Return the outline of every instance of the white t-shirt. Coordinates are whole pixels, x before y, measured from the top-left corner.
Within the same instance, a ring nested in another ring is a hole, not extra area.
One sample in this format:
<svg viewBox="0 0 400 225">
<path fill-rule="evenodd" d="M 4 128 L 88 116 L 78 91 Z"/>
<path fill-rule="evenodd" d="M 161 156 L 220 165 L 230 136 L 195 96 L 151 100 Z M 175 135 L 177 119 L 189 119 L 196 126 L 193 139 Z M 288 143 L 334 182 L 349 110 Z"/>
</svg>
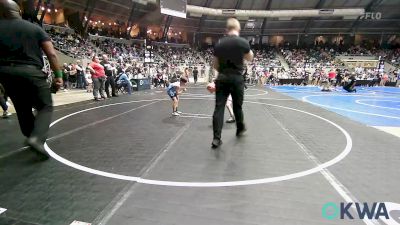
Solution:
<svg viewBox="0 0 400 225">
<path fill-rule="evenodd" d="M 92 75 L 90 73 L 86 73 L 88 74 L 85 74 L 85 78 L 88 84 L 92 84 Z"/>
<path fill-rule="evenodd" d="M 180 83 L 178 80 L 177 82 L 171 83 L 170 86 L 173 87 L 180 87 Z"/>
</svg>

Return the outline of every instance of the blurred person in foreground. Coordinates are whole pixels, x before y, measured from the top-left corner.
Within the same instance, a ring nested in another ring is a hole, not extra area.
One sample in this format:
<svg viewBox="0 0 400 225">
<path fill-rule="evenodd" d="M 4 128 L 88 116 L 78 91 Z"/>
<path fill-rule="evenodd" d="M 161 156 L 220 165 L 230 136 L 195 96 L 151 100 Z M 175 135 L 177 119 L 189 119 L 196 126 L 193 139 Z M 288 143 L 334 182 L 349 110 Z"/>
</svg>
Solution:
<svg viewBox="0 0 400 225">
<path fill-rule="evenodd" d="M 55 75 L 51 91 L 56 92 L 63 85 L 62 76 L 62 72 L 59 61 L 51 41 L 47 33 L 40 27 L 22 19 L 19 6 L 13 0 L 0 0 L 0 81 L 3 85 L 7 94 L 11 99 L 16 110 L 21 130 L 26 138 L 26 143 L 41 159 L 48 159 L 49 156 L 44 147 L 53 113 L 53 105 L 50 87 L 46 81 L 48 77 L 41 71 L 44 66 L 42 51 L 46 54 Z M 38 111 L 35 117 L 32 112 L 32 107 Z"/>
</svg>

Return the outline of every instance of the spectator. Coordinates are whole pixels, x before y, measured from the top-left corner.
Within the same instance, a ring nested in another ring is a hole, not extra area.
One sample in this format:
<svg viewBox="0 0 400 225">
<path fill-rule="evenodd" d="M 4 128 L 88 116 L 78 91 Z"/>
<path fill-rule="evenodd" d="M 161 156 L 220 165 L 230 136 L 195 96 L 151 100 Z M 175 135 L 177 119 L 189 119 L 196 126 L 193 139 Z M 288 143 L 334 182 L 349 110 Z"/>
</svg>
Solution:
<svg viewBox="0 0 400 225">
<path fill-rule="evenodd" d="M 199 71 L 198 71 L 197 67 L 195 67 L 192 73 L 193 73 L 194 83 L 195 84 L 196 84 L 198 79 L 198 75 Z"/>
<path fill-rule="evenodd" d="M 383 74 L 381 79 L 380 86 L 385 86 L 389 78 L 387 73 L 386 73 L 384 74 Z"/>
<path fill-rule="evenodd" d="M 126 89 L 124 90 L 128 90 L 127 91 L 130 96 L 132 93 L 132 85 L 128 77 L 125 72 L 121 69 L 119 69 L 118 74 L 119 72 L 119 77 L 117 81 L 117 85 L 120 85 Z"/>
<path fill-rule="evenodd" d="M 69 77 L 71 68 L 69 67 L 67 63 L 64 63 L 63 66 L 63 71 L 62 69 L 63 74 L 63 78 L 64 86 L 63 85 L 64 91 L 68 91 L 69 87 L 70 89 Z"/>
<path fill-rule="evenodd" d="M 107 95 L 108 98 L 114 97 L 118 97 L 116 94 L 116 89 L 114 75 L 115 69 L 111 63 L 109 61 L 108 56 L 104 54 L 102 57 L 103 60 L 102 60 L 100 64 L 102 65 L 105 71 L 106 77 L 105 87 L 105 91 Z M 110 96 L 109 89 L 110 85 L 112 90 L 111 94 Z"/>
<path fill-rule="evenodd" d="M 77 72 L 77 88 L 81 89 L 85 89 L 86 87 L 85 76 L 82 65 L 80 60 L 77 60 L 76 63 L 75 68 Z"/>
<path fill-rule="evenodd" d="M 85 77 L 86 89 L 88 93 L 92 92 L 93 90 L 93 84 L 92 77 L 91 73 L 90 68 L 87 68 L 85 72 Z"/>
<path fill-rule="evenodd" d="M 397 77 L 396 86 L 399 87 L 400 87 L 400 69 L 398 69 L 397 73 Z"/>
<path fill-rule="evenodd" d="M 76 87 L 77 79 L 77 72 L 76 65 L 71 63 L 70 64 L 68 67 L 70 68 L 69 74 L 69 78 L 68 81 L 73 84 L 72 87 Z"/>
<path fill-rule="evenodd" d="M 96 101 L 105 100 L 106 98 L 104 93 L 106 76 L 105 73 L 104 67 L 100 64 L 100 61 L 98 56 L 93 56 L 92 61 L 88 67 L 91 72 L 92 76 L 93 86 L 93 92 L 94 100 Z M 101 98 L 99 98 L 99 93 L 100 95 Z"/>
</svg>

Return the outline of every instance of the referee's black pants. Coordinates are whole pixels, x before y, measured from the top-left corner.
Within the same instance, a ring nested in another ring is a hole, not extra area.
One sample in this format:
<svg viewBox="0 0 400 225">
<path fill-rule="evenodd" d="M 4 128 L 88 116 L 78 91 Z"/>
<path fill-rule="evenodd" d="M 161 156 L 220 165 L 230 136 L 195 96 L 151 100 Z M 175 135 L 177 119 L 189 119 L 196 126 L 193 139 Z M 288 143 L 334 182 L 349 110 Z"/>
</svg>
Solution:
<svg viewBox="0 0 400 225">
<path fill-rule="evenodd" d="M 221 139 L 221 135 L 222 129 L 224 122 L 224 113 L 225 107 L 229 93 L 232 96 L 233 110 L 235 117 L 237 129 L 240 131 L 244 129 L 244 119 L 242 107 L 244 96 L 244 80 L 242 75 L 229 75 L 219 74 L 217 80 L 215 81 L 216 91 L 216 95 L 215 110 L 213 116 L 213 133 L 214 139 Z"/>
<path fill-rule="evenodd" d="M 116 96 L 116 87 L 115 80 L 113 76 L 107 76 L 105 83 L 105 91 L 108 98 L 110 98 L 112 96 Z M 109 90 L 109 86 L 111 86 L 111 96 Z"/>
<path fill-rule="evenodd" d="M 24 136 L 37 138 L 40 142 L 44 143 L 47 138 L 48 132 L 52 117 L 53 107 L 51 94 L 47 78 L 41 70 L 37 68 L 29 66 L 0 66 L 0 83 L 2 83 L 16 110 L 21 130 Z M 32 108 L 37 109 L 37 115 L 33 116 Z"/>
</svg>

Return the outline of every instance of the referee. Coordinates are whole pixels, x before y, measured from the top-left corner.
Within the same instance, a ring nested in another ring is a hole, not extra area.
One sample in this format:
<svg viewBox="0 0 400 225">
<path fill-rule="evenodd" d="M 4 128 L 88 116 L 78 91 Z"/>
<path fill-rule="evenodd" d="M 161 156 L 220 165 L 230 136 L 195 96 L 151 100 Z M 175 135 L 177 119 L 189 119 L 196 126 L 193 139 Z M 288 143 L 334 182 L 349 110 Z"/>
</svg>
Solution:
<svg viewBox="0 0 400 225">
<path fill-rule="evenodd" d="M 243 76 L 244 68 L 244 60 L 252 61 L 254 56 L 249 44 L 245 39 L 238 36 L 241 29 L 239 21 L 233 18 L 227 19 L 227 35 L 219 40 L 219 41 L 214 48 L 214 58 L 213 67 L 220 73 L 215 81 L 216 89 L 216 99 L 215 110 L 213 116 L 213 136 L 212 147 L 215 148 L 219 147 L 222 143 L 221 136 L 224 118 L 224 110 L 228 96 L 232 95 L 233 109 L 236 120 L 237 131 L 236 136 L 241 136 L 246 130 L 244 122 L 242 107 L 244 95 L 244 88 L 245 84 Z"/>
<path fill-rule="evenodd" d="M 44 148 L 44 143 L 46 141 L 53 110 L 52 99 L 49 86 L 46 81 L 48 77 L 40 70 L 44 67 L 42 50 L 46 54 L 56 78 L 53 83 L 54 91 L 57 91 L 62 85 L 62 73 L 59 67 L 60 64 L 50 38 L 40 27 L 24 20 L 21 18 L 19 6 L 13 0 L 0 0 L 0 81 L 3 85 L 7 94 L 11 99 L 15 107 L 22 133 L 27 137 L 26 142 L 37 155 L 43 159 L 50 158 Z M 36 116 L 33 115 L 32 108 L 37 110 Z"/>
</svg>

